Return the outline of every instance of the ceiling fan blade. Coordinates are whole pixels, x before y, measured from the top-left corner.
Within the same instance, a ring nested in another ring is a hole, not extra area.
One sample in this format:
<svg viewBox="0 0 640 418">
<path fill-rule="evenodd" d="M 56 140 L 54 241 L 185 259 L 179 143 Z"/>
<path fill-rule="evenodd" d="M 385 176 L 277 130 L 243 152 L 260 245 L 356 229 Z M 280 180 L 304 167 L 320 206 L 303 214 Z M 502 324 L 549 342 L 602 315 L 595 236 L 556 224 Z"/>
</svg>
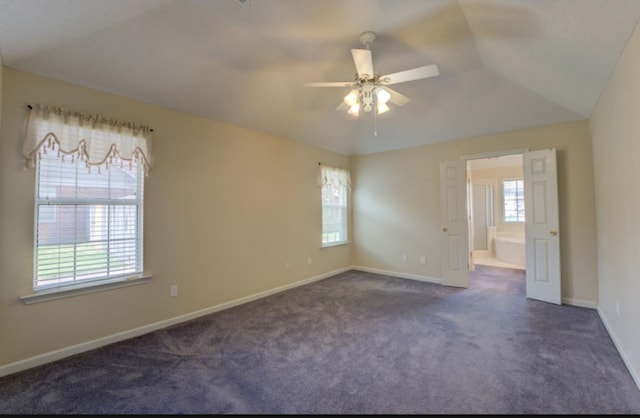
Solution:
<svg viewBox="0 0 640 418">
<path fill-rule="evenodd" d="M 423 78 L 433 77 L 438 75 L 439 73 L 437 65 L 433 64 L 427 66 L 419 67 L 412 69 L 394 73 L 386 75 L 380 77 L 381 82 L 385 85 L 397 84 L 398 83 L 410 81 Z"/>
<path fill-rule="evenodd" d="M 364 49 L 351 49 L 352 54 L 354 62 L 357 72 L 359 79 L 366 75 L 367 79 L 373 78 L 373 67 L 371 51 Z"/>
<path fill-rule="evenodd" d="M 316 87 L 350 87 L 354 85 L 354 83 L 352 82 L 308 82 L 303 84 L 305 85 L 303 86 Z"/>
<path fill-rule="evenodd" d="M 381 87 L 391 94 L 390 95 L 390 102 L 398 106 L 402 106 L 410 101 L 410 99 L 394 90 L 387 87 Z"/>
</svg>

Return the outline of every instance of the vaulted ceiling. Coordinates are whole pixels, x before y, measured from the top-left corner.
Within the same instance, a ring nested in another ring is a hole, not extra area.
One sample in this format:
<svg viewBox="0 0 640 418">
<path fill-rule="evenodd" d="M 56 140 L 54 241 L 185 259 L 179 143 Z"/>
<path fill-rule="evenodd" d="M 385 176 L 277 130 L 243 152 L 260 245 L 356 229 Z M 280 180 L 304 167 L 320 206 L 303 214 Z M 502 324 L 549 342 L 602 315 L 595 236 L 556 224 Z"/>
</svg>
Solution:
<svg viewBox="0 0 640 418">
<path fill-rule="evenodd" d="M 0 52 L 6 66 L 66 81 L 351 155 L 365 154 L 460 138 L 590 118 L 591 112 L 628 39 L 640 20 L 640 0 L 0 0 Z M 304 82 L 352 81 L 356 72 L 350 49 L 365 49 L 359 38 L 362 32 L 373 31 L 377 36 L 371 47 L 375 72 L 387 74 L 431 64 L 439 66 L 439 76 L 396 84 L 392 88 L 412 100 L 376 117 L 373 112 L 354 117 L 336 109 L 349 89 L 305 87 Z"/>
</svg>

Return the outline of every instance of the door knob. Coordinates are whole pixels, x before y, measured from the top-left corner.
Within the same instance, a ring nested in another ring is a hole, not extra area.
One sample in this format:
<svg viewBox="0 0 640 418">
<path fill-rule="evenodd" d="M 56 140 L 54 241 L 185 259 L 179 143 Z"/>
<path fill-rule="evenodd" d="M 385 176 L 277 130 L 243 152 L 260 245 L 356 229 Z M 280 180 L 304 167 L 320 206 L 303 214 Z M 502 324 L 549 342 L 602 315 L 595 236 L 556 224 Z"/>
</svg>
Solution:
<svg viewBox="0 0 640 418">
<path fill-rule="evenodd" d="M 554 236 L 557 235 L 557 231 L 553 229 L 549 231 L 550 234 Z"/>
<path fill-rule="evenodd" d="M 443 226 L 442 229 L 443 232 L 447 232 L 448 230 L 449 229 L 445 226 Z"/>
</svg>

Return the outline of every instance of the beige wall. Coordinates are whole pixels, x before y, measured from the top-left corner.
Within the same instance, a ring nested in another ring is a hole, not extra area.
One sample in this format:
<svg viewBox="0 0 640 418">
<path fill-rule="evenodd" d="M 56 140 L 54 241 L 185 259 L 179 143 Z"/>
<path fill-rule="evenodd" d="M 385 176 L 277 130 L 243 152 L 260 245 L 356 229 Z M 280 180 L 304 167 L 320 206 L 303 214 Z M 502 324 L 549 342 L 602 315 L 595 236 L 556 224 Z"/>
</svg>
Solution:
<svg viewBox="0 0 640 418">
<path fill-rule="evenodd" d="M 349 168 L 349 157 L 250 131 L 4 67 L 2 102 L 2 128 L 0 132 L 0 282 L 0 366 L 179 316 L 351 266 L 351 245 L 320 249 L 321 225 L 320 195 L 317 186 L 318 161 Z M 146 271 L 154 274 L 151 283 L 29 305 L 23 304 L 18 297 L 32 292 L 33 256 L 34 171 L 24 169 L 21 154 L 21 135 L 28 103 L 47 103 L 149 125 L 154 129 L 154 167 L 145 182 L 145 229 L 144 252 Z M 169 298 L 171 284 L 179 285 L 178 298 Z M 291 269 L 285 270 L 286 261 L 293 263 Z"/>
<path fill-rule="evenodd" d="M 352 171 L 357 186 L 354 193 L 354 265 L 380 270 L 437 279 L 441 278 L 441 263 L 439 181 L 439 162 L 447 160 L 458 160 L 460 156 L 527 148 L 531 150 L 557 148 L 560 228 L 561 234 L 561 257 L 562 297 L 565 302 L 594 307 L 598 299 L 596 276 L 596 243 L 591 140 L 587 120 L 570 123 L 465 139 L 416 147 L 408 149 L 356 157 L 352 160 Z M 427 263 L 423 265 L 418 262 L 421 255 L 427 255 Z M 402 254 L 408 254 L 408 262 L 402 262 Z"/>
<path fill-rule="evenodd" d="M 493 215 L 495 225 L 498 226 L 503 223 L 503 208 L 502 181 L 510 179 L 523 179 L 523 165 L 517 166 L 508 166 L 493 168 L 472 168 L 469 172 L 472 184 L 489 184 L 493 186 Z"/>
<path fill-rule="evenodd" d="M 640 65 L 636 53 L 625 71 L 618 69 L 598 107 L 591 125 L 594 137 L 599 228 L 614 228 L 599 245 L 600 296 L 596 279 L 596 242 L 591 139 L 588 121 L 577 122 L 466 139 L 353 158 L 185 114 L 7 68 L 1 68 L 0 135 L 0 329 L 0 366 L 179 316 L 354 265 L 424 277 L 440 278 L 439 162 L 471 154 L 527 148 L 532 150 L 555 147 L 558 151 L 558 163 L 563 299 L 576 302 L 600 303 L 630 355 L 638 359 L 640 343 L 634 327 L 640 316 L 632 297 L 639 294 L 638 283 L 632 281 L 632 260 L 638 259 L 638 247 L 626 231 L 639 230 L 636 218 L 620 216 L 620 211 L 635 213 L 639 198 L 609 184 L 632 184 L 640 175 L 627 150 L 637 148 L 638 121 L 629 112 L 638 107 L 640 99 L 626 88 Z M 145 221 L 145 265 L 154 278 L 147 284 L 25 306 L 18 298 L 32 291 L 34 171 L 23 169 L 20 137 L 28 102 L 44 102 L 147 124 L 155 129 L 153 170 L 146 180 Z M 315 188 L 318 161 L 351 168 L 354 181 L 353 245 L 320 249 L 320 200 Z M 179 284 L 179 297 L 169 298 L 169 285 Z M 623 314 L 616 320 L 613 299 L 619 300 Z M 616 105 L 621 96 L 626 97 L 623 111 Z M 425 265 L 418 264 L 420 254 L 429 257 Z M 621 206 L 609 204 L 610 198 L 625 202 Z M 286 261 L 294 263 L 290 271 L 283 268 Z M 402 253 L 410 256 L 406 263 L 401 260 Z"/>
<path fill-rule="evenodd" d="M 3 86 L 2 88 L 3 70 L 4 70 L 2 58 L 2 53 L 0 49 L 0 128 L 1 130 L 2 112 L 2 94 Z"/>
<path fill-rule="evenodd" d="M 640 105 L 640 29 L 637 28 L 628 42 L 614 71 L 594 110 L 590 123 L 593 140 L 594 168 L 598 243 L 599 312 L 640 388 L 640 188 L 640 164 L 637 159 L 640 154 L 640 118 L 638 112 Z M 616 304 L 620 310 L 617 314 Z"/>
</svg>

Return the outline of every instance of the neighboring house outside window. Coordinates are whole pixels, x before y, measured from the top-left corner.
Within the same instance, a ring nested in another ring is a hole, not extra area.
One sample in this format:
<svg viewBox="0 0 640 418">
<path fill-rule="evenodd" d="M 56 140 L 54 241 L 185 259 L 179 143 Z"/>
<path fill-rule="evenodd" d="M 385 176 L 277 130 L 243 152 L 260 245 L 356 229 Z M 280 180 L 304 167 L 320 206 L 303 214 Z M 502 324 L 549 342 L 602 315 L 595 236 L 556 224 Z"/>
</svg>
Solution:
<svg viewBox="0 0 640 418">
<path fill-rule="evenodd" d="M 525 216 L 524 184 L 522 179 L 513 179 L 509 180 L 503 180 L 502 184 L 503 194 L 503 222 L 525 222 Z"/>
<path fill-rule="evenodd" d="M 344 244 L 349 242 L 348 229 L 349 200 L 350 184 L 350 173 L 346 170 L 321 164 L 320 171 L 321 169 L 320 177 L 322 208 L 322 247 Z"/>
<path fill-rule="evenodd" d="M 96 116 L 43 105 L 34 105 L 29 117 L 23 150 L 26 159 L 36 170 L 34 261 L 34 290 L 64 289 L 70 286 L 92 286 L 143 276 L 143 223 L 144 177 L 149 171 L 151 130 L 147 127 L 112 120 Z"/>
</svg>

